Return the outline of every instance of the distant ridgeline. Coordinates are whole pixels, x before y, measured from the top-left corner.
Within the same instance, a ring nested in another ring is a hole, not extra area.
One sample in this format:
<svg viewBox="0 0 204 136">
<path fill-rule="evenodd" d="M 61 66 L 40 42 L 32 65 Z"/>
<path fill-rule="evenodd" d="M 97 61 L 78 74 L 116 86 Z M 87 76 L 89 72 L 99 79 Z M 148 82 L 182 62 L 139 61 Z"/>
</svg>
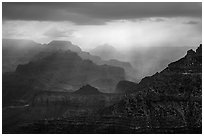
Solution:
<svg viewBox="0 0 204 136">
<path fill-rule="evenodd" d="M 86 60 L 90 60 L 94 63 L 98 65 L 102 65 L 106 64 L 111 66 L 120 67 L 124 69 L 125 71 L 125 78 L 132 79 L 130 80 L 135 80 L 135 79 L 131 73 L 135 73 L 135 70 L 134 70 L 129 62 L 123 62 L 115 59 L 105 60 L 102 59 L 98 56 L 91 55 L 89 52 L 85 52 L 80 49 L 81 48 L 76 45 L 75 45 L 68 41 L 60 41 L 54 40 L 56 41 L 51 41 L 50 43 L 41 45 L 30 40 L 25 40 L 7 39 L 3 39 L 2 46 L 3 44 L 3 72 L 10 72 L 15 71 L 16 67 L 20 64 L 25 64 L 31 61 L 36 60 L 37 60 L 46 56 L 51 53 L 56 52 L 61 52 L 71 50 L 69 51 L 76 52 L 82 59 Z"/>
<path fill-rule="evenodd" d="M 124 71 L 122 68 L 105 65 L 97 65 L 89 60 L 82 60 L 76 53 L 69 51 L 64 52 L 59 52 L 53 53 L 43 58 L 33 61 L 29 62 L 28 64 L 20 65 L 17 68 L 15 72 L 11 73 L 5 73 L 3 76 L 3 102 L 9 101 L 13 101 L 15 98 L 20 99 L 26 98 L 27 99 L 25 95 L 30 95 L 36 91 L 44 90 L 55 91 L 65 91 L 70 92 L 74 91 L 78 89 L 85 84 L 89 84 L 97 87 L 100 91 L 109 93 L 114 91 L 116 85 L 120 80 L 124 80 L 124 75 L 125 77 Z"/>
</svg>

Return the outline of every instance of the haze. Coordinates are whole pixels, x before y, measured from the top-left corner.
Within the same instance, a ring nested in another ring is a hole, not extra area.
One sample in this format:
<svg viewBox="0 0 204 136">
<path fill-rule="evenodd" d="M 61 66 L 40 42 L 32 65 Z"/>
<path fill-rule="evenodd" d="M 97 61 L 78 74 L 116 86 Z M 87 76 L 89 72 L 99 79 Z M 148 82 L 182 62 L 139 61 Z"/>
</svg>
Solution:
<svg viewBox="0 0 204 136">
<path fill-rule="evenodd" d="M 202 41 L 202 2 L 181 3 L 175 2 L 177 3 L 3 3 L 3 38 L 26 39 L 30 39 L 40 43 L 47 43 L 53 40 L 67 40 L 79 46 L 86 51 L 90 51 L 98 46 L 106 44 L 114 47 L 118 53 L 116 59 L 130 62 L 137 72 L 134 76 L 142 77 L 153 74 L 153 73 L 163 69 L 169 62 L 176 60 L 185 55 L 186 50 L 193 47 L 196 48 Z"/>
</svg>

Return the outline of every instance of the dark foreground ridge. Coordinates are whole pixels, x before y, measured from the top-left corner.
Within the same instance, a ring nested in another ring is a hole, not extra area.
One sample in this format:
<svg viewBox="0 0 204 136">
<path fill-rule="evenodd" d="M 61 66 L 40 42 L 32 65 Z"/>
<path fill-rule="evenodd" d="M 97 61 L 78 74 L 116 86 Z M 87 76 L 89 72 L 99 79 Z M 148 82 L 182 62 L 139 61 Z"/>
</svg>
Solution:
<svg viewBox="0 0 204 136">
<path fill-rule="evenodd" d="M 152 76 L 144 78 L 137 86 L 133 93 L 126 95 L 126 97 L 117 104 L 110 107 L 103 111 L 102 115 L 116 116 L 120 116 L 135 119 L 139 122 L 138 127 L 146 129 L 147 127 L 155 130 L 162 130 L 157 133 L 163 133 L 168 129 L 173 131 L 181 129 L 186 130 L 181 133 L 187 133 L 188 131 L 192 131 L 192 128 L 196 129 L 200 129 L 199 133 L 201 132 L 202 122 L 202 45 L 200 45 L 196 52 L 192 50 L 188 51 L 186 56 L 175 62 L 169 64 L 167 68 L 160 72 Z M 166 132 L 170 133 L 169 131 Z"/>
<path fill-rule="evenodd" d="M 98 134 L 117 134 L 121 133 L 126 134 L 132 133 L 141 134 L 153 134 L 157 133 L 164 134 L 179 134 L 202 133 L 202 44 L 195 50 L 197 51 L 189 50 L 185 56 L 177 61 L 169 64 L 166 69 L 149 77 L 145 77 L 138 85 L 127 81 L 121 81 L 116 88 L 120 93 L 111 94 L 105 93 L 101 93 L 95 88 L 89 85 L 83 86 L 75 92 L 48 92 L 40 90 L 31 97 L 29 103 L 24 103 L 23 101 L 19 101 L 15 105 L 3 107 L 3 133 L 22 133 L 47 134 L 58 133 L 78 134 L 83 133 L 87 134 L 91 133 Z M 23 68 L 19 68 L 20 72 Z"/>
</svg>

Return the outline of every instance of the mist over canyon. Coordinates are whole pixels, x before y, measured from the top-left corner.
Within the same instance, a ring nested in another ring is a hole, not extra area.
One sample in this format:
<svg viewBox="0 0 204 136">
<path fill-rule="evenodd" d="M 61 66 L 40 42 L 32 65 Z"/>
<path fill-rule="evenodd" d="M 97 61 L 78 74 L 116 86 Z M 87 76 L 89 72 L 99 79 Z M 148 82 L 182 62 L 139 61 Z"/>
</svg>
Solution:
<svg viewBox="0 0 204 136">
<path fill-rule="evenodd" d="M 28 2 L 2 2 L 2 134 L 8 134 L 202 134 L 202 2 Z"/>
<path fill-rule="evenodd" d="M 11 39 L 3 39 L 3 72 L 14 71 L 18 64 L 24 64 L 30 61 L 36 55 L 41 52 L 42 56 L 44 51 L 49 52 L 57 50 L 65 51 L 70 50 L 77 53 L 81 58 L 90 60 L 99 65 L 105 64 L 124 68 L 125 72 L 125 78 L 132 81 L 139 82 L 143 77 L 151 75 L 165 68 L 169 63 L 178 59 L 185 55 L 186 50 L 191 49 L 195 49 L 195 46 L 168 46 L 148 47 L 134 48 L 122 51 L 118 50 L 112 46 L 107 44 L 103 45 L 100 45 L 93 49 L 89 51 L 84 51 L 77 45 L 75 45 L 68 41 L 62 41 L 56 40 L 51 42 L 47 44 L 43 44 L 37 43 L 31 40 Z"/>
</svg>

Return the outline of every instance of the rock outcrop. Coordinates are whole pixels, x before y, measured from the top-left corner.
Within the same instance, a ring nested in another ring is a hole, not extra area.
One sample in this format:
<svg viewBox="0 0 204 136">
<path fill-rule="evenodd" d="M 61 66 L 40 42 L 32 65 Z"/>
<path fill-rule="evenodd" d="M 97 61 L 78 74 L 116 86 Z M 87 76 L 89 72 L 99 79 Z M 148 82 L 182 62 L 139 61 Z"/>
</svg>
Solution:
<svg viewBox="0 0 204 136">
<path fill-rule="evenodd" d="M 202 121 L 202 57 L 202 45 L 200 45 L 196 51 L 190 50 L 187 52 L 186 56 L 177 61 L 172 63 L 168 65 L 168 67 L 159 73 L 154 74 L 153 76 L 147 77 L 141 80 L 136 89 L 132 94 L 127 95 L 123 100 L 116 104 L 108 108 L 103 111 L 102 115 L 106 116 L 108 115 L 113 117 L 118 116 L 130 118 L 134 119 L 141 123 L 136 126 L 142 128 L 149 128 L 153 129 L 157 128 L 161 129 L 168 128 L 182 128 L 182 127 L 190 129 L 193 128 L 197 128 L 201 129 Z"/>
</svg>

